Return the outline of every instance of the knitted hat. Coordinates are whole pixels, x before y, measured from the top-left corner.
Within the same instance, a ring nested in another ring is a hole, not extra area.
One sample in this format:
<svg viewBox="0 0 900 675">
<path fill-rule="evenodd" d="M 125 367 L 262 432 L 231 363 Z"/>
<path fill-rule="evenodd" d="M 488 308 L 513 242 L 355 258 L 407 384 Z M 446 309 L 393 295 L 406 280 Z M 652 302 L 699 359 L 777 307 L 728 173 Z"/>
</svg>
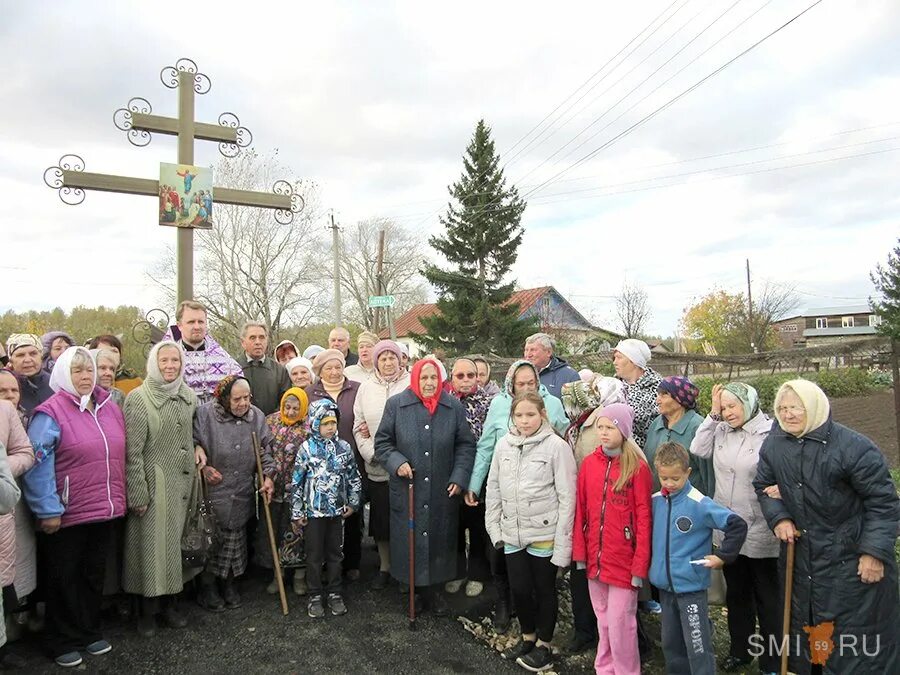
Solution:
<svg viewBox="0 0 900 675">
<path fill-rule="evenodd" d="M 658 391 L 667 393 L 681 405 L 684 409 L 695 409 L 700 389 L 687 378 L 680 376 L 670 376 L 663 379 L 658 386 Z"/>
<path fill-rule="evenodd" d="M 325 364 L 331 360 L 338 360 L 343 368 L 346 362 L 344 354 L 338 350 L 334 349 L 325 349 L 316 355 L 313 361 L 313 371 L 317 378 L 320 377 L 321 371 Z"/>
<path fill-rule="evenodd" d="M 397 357 L 398 361 L 401 359 L 402 352 L 400 350 L 396 342 L 386 339 L 385 340 L 381 340 L 375 344 L 372 357 L 377 368 L 377 362 L 380 355 L 386 351 L 393 353 Z"/>
<path fill-rule="evenodd" d="M 40 339 L 37 335 L 24 333 L 16 333 L 10 335 L 6 342 L 6 348 L 7 354 L 10 358 L 17 349 L 30 346 L 42 351 L 43 347 Z"/>
<path fill-rule="evenodd" d="M 620 341 L 613 350 L 622 354 L 638 367 L 642 369 L 646 369 L 648 363 L 652 358 L 650 350 L 647 344 L 643 341 L 630 338 Z"/>
<path fill-rule="evenodd" d="M 603 407 L 596 415 L 596 419 L 605 418 L 611 421 L 618 429 L 624 438 L 627 439 L 631 437 L 632 433 L 634 417 L 634 412 L 630 405 L 622 403 L 616 403 Z"/>
<path fill-rule="evenodd" d="M 368 344 L 371 346 L 375 346 L 379 341 L 379 337 L 375 334 L 371 332 L 367 331 L 362 331 L 359 335 L 357 339 L 357 346 L 359 347 L 364 344 Z"/>
</svg>

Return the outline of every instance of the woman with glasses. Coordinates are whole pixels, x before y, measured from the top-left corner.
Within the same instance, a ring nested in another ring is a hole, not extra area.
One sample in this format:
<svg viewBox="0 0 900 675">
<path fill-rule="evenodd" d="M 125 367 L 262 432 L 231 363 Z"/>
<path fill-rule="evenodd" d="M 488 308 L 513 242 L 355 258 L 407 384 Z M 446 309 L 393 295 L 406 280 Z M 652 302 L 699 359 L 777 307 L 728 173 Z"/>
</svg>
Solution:
<svg viewBox="0 0 900 675">
<path fill-rule="evenodd" d="M 797 673 L 900 673 L 900 607 L 895 546 L 900 518 L 900 502 L 883 454 L 870 439 L 832 420 L 829 401 L 817 384 L 799 379 L 785 382 L 774 397 L 777 423 L 762 446 L 754 486 L 765 519 L 781 542 L 794 542 L 796 552 L 791 599 L 790 671 Z M 814 664 L 810 652 L 811 633 L 818 627 L 828 631 L 834 647 L 823 665 Z M 782 556 L 779 564 L 783 574 L 786 556 Z"/>
</svg>

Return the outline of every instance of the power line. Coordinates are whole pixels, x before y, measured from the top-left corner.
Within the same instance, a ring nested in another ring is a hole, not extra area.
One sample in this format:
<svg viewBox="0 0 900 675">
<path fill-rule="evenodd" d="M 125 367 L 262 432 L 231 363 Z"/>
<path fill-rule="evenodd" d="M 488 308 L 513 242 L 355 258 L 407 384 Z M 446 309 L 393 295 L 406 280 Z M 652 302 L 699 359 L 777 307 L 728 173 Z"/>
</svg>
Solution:
<svg viewBox="0 0 900 675">
<path fill-rule="evenodd" d="M 725 170 L 748 164 L 753 164 L 765 161 L 776 161 L 792 156 L 786 156 L 740 164 L 650 178 L 630 182 L 611 185 L 601 187 L 555 193 L 535 198 L 531 203 L 542 205 L 587 199 L 593 199 L 678 186 L 685 184 L 690 181 L 680 181 L 656 185 L 650 185 L 636 188 L 563 199 L 550 199 L 554 197 L 558 197 L 590 191 L 626 186 L 631 184 L 682 177 L 720 170 Z M 883 154 L 900 150 L 900 146 L 861 153 L 857 153 L 807 162 L 786 165 L 719 176 L 712 176 L 700 182 L 713 181 L 727 179 L 829 163 L 839 161 Z M 830 148 L 824 150 L 801 153 L 795 156 L 812 154 L 818 152 L 825 152 L 839 148 Z M 483 212 L 489 212 L 500 209 L 496 208 L 489 209 L 485 208 Z M 882 142 L 889 139 L 880 139 L 872 142 Z M 855 145 L 865 145 L 861 143 L 842 147 L 851 147 Z M 407 217 L 415 217 L 415 213 Z M 895 139 L 900 137 L 890 137 Z"/>
<path fill-rule="evenodd" d="M 638 128 L 721 72 L 738 60 L 775 35 L 823 1 L 817 0 L 804 10 L 744 50 L 656 109 L 578 160 L 573 164 L 562 170 L 522 197 L 527 197 L 551 183 L 569 171 L 597 155 L 601 151 L 630 134 Z M 649 93 L 605 127 L 609 126 L 675 77 L 727 37 L 772 1 L 770 0 L 745 19 L 665 81 Z M 573 150 L 576 150 L 604 130 L 603 128 Z"/>
<path fill-rule="evenodd" d="M 522 181 L 546 164 L 601 120 L 621 103 L 627 99 L 670 63 L 688 47 L 734 8 L 742 0 L 735 0 L 732 4 L 683 45 L 673 54 L 646 77 L 611 106 L 604 111 L 600 116 L 595 118 L 572 138 L 520 178 L 518 182 Z M 701 13 L 698 13 L 666 39 L 657 49 L 663 46 L 689 23 L 695 19 Z M 591 140 L 597 134 L 594 134 L 564 156 L 567 156 Z M 629 72 L 626 76 L 643 63 L 651 56 L 657 52 L 655 50 Z M 623 80 L 624 76 L 604 91 L 604 93 Z M 609 124 L 602 128 L 600 132 L 607 128 Z M 633 107 L 626 111 L 627 114 Z M 772 1 L 768 0 L 766 4 Z"/>
<path fill-rule="evenodd" d="M 816 138 L 792 139 L 775 143 L 754 146 L 705 155 L 635 167 L 634 171 L 684 164 L 757 151 L 801 143 L 815 144 L 834 137 L 900 125 L 900 120 L 877 125 L 873 125 L 840 131 Z M 386 208 L 391 209 L 422 204 L 431 204 L 437 201 L 443 202 L 445 198 L 395 204 Z M 396 214 L 388 217 L 398 219 L 417 218 L 433 211 L 419 211 L 414 213 L 402 214 Z M 604 177 L 596 173 L 595 175 L 561 179 L 556 183 L 564 183 L 588 180 Z M 823 152 L 849 146 L 839 146 L 835 148 L 827 148 L 814 152 Z M 712 167 L 704 171 L 713 171 L 729 167 Z M 786 157 L 782 156 L 760 161 L 774 161 Z M 471 195 L 476 196 L 491 194 L 488 192 L 482 192 Z M 653 178 L 651 177 L 643 180 L 663 179 L 667 176 Z M 520 186 L 524 188 L 530 188 L 537 184 Z"/>
<path fill-rule="evenodd" d="M 608 72 L 587 90 L 575 101 L 564 110 L 560 118 L 577 104 L 613 72 L 643 45 L 650 38 L 680 11 L 691 0 L 684 0 L 684 2 L 668 17 L 662 22 L 652 31 L 612 69 Z M 634 37 L 613 57 L 608 61 L 586 81 L 578 89 L 582 88 L 625 50 L 644 32 L 674 5 L 679 1 L 675 0 L 655 18 L 648 25 Z M 504 168 L 510 164 L 533 144 L 539 140 L 548 131 L 549 131 L 558 120 L 556 120 L 549 125 L 542 132 L 519 151 L 505 161 L 503 166 Z M 576 94 L 579 90 L 576 90 L 528 133 L 530 134 L 545 121 L 555 113 L 564 105 L 567 100 Z M 635 68 L 641 65 L 648 58 L 657 52 L 667 41 L 684 27 L 684 25 L 671 36 L 640 62 Z M 635 69 L 631 70 L 610 86 L 614 86 Z M 561 125 L 562 127 L 572 119 L 570 118 Z M 608 87 L 600 95 L 610 91 Z M 694 18 L 700 14 L 698 13 Z"/>
</svg>

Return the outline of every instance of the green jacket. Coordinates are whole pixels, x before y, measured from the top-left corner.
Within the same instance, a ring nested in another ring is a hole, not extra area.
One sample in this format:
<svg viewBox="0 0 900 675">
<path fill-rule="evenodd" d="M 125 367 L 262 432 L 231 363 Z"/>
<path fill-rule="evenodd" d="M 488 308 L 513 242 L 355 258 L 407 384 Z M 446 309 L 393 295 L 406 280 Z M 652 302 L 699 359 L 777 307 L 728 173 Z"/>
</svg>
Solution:
<svg viewBox="0 0 900 675">
<path fill-rule="evenodd" d="M 482 435 L 477 444 L 475 461 L 469 484 L 469 490 L 480 495 L 491 466 L 494 450 L 499 440 L 509 433 L 511 427 L 510 412 L 513 399 L 512 390 L 512 376 L 519 367 L 526 364 L 531 365 L 526 361 L 516 361 L 512 365 L 506 378 L 503 391 L 493 398 L 484 424 Z M 548 391 L 544 385 L 540 385 L 538 390 L 544 402 L 548 418 L 555 431 L 562 436 L 569 425 L 569 421 L 564 411 L 561 401 Z"/>
<path fill-rule="evenodd" d="M 669 441 L 678 443 L 689 450 L 694 437 L 704 418 L 694 410 L 687 410 L 680 420 L 671 428 L 666 427 L 666 420 L 661 414 L 653 419 L 648 430 L 644 451 L 653 477 L 653 493 L 658 492 L 661 488 L 654 461 L 657 448 L 664 443 Z M 713 498 L 715 489 L 715 478 L 711 459 L 703 459 L 694 455 L 690 455 L 691 476 L 690 483 L 704 495 Z"/>
</svg>

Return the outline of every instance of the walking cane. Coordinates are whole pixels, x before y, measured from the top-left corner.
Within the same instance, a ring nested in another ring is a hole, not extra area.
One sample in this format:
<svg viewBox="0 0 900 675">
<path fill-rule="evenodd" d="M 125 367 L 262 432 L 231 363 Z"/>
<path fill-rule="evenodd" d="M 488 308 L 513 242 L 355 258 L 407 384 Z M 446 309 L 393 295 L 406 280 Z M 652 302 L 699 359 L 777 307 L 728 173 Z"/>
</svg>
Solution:
<svg viewBox="0 0 900 675">
<path fill-rule="evenodd" d="M 415 601 L 415 516 L 414 483 L 411 477 L 408 487 L 408 533 L 409 555 L 409 606 L 408 610 L 409 618 L 409 630 L 416 630 Z"/>
<path fill-rule="evenodd" d="M 286 594 L 283 581 L 279 555 L 277 549 L 272 520 L 269 504 L 263 496 L 263 504 L 267 527 L 276 581 L 279 593 L 283 615 L 288 615 L 288 607 Z M 256 432 L 251 433 L 256 460 L 259 483 L 261 487 L 265 478 L 263 472 L 261 458 L 261 450 L 258 438 Z"/>
<path fill-rule="evenodd" d="M 787 544 L 787 553 L 785 583 L 785 593 L 783 613 L 783 639 L 780 674 L 787 675 L 788 671 L 788 661 L 790 648 L 791 604 L 793 578 L 795 554 L 795 542 L 790 540 Z"/>
</svg>

